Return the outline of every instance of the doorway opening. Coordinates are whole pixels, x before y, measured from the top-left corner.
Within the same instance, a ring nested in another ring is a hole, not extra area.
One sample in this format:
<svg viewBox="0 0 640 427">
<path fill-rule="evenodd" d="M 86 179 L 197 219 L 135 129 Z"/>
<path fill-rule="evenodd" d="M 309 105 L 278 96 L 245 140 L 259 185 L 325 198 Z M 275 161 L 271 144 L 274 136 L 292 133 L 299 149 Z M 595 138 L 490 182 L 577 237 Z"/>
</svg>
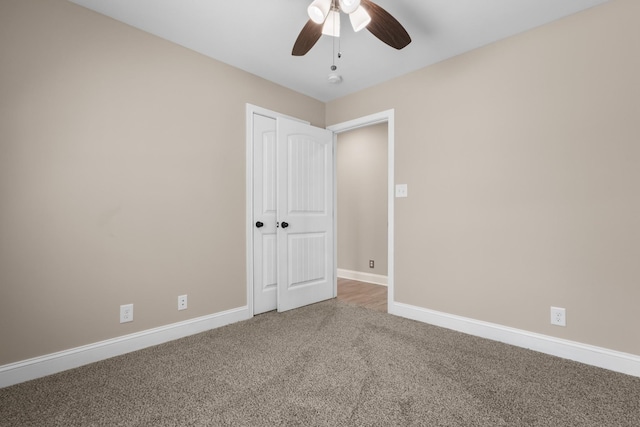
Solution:
<svg viewBox="0 0 640 427">
<path fill-rule="evenodd" d="M 382 123 L 387 124 L 387 218 L 387 311 L 394 315 L 394 204 L 394 110 L 389 110 L 330 126 L 326 129 L 333 133 L 333 152 L 332 164 L 336 165 L 336 147 L 338 135 L 344 132 Z M 253 204 L 254 191 L 252 187 L 254 182 L 253 161 L 253 137 L 254 115 L 260 115 L 275 119 L 280 118 L 289 119 L 293 121 L 304 122 L 300 120 L 249 104 L 247 104 L 246 112 L 247 136 L 247 176 L 246 243 L 246 257 L 247 281 L 246 285 L 247 307 L 250 313 L 254 314 L 254 244 L 253 229 L 259 225 L 254 221 Z M 337 254 L 337 240 L 331 237 L 332 246 L 333 270 L 331 274 L 331 279 L 333 283 L 333 296 L 337 296 L 337 276 L 336 272 Z M 332 190 L 333 206 L 335 207 L 337 193 L 334 167 Z M 333 225 L 333 236 L 337 236 L 337 228 L 334 220 Z"/>
<path fill-rule="evenodd" d="M 361 129 L 374 130 L 380 131 L 381 125 L 386 124 L 386 141 L 382 138 L 386 145 L 386 190 L 386 227 L 382 226 L 382 234 L 386 228 L 386 279 L 387 311 L 394 314 L 394 200 L 395 193 L 394 172 L 394 156 L 395 148 L 394 137 L 395 131 L 394 110 L 389 110 L 330 126 L 326 128 L 334 133 L 334 154 L 339 152 L 337 147 L 338 141 L 343 134 Z M 354 279 L 377 283 L 384 277 L 383 270 L 378 270 L 377 274 L 370 273 L 354 277 Z M 341 267 L 338 257 L 339 249 L 337 245 L 340 238 L 339 231 L 336 224 L 336 248 L 335 254 L 336 258 L 336 266 L 344 268 L 336 274 L 344 276 L 348 268 Z M 340 204 L 338 200 L 338 177 L 334 192 L 336 199 L 337 217 L 340 221 Z M 345 265 L 355 265 L 357 270 L 361 270 L 363 260 L 361 255 L 359 260 L 350 260 L 351 264 Z M 371 259 L 365 256 L 364 261 L 367 269 Z M 333 161 L 338 165 L 338 159 Z M 336 295 L 339 293 L 336 288 Z"/>
<path fill-rule="evenodd" d="M 337 200 L 336 204 L 337 242 L 337 253 L 338 259 L 337 270 L 338 278 L 387 286 L 387 223 L 387 154 L 387 123 L 384 122 L 338 134 L 336 161 Z"/>
<path fill-rule="evenodd" d="M 387 312 L 387 277 L 388 247 L 387 236 L 388 212 L 387 187 L 388 125 L 383 122 L 340 133 L 337 138 L 336 159 L 336 178 L 337 198 L 336 198 L 338 299 L 354 304 Z"/>
</svg>

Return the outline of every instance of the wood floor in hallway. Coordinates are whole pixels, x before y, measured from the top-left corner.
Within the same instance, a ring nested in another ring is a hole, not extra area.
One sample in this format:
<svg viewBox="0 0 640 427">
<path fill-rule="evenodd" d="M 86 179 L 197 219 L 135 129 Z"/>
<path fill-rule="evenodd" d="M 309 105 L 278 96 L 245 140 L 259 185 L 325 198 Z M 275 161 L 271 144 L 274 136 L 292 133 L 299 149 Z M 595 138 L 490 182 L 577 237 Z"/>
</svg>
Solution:
<svg viewBox="0 0 640 427">
<path fill-rule="evenodd" d="M 385 286 L 367 283 L 349 279 L 338 278 L 337 284 L 338 292 L 337 298 L 341 301 L 386 313 L 387 311 L 387 287 Z"/>
</svg>

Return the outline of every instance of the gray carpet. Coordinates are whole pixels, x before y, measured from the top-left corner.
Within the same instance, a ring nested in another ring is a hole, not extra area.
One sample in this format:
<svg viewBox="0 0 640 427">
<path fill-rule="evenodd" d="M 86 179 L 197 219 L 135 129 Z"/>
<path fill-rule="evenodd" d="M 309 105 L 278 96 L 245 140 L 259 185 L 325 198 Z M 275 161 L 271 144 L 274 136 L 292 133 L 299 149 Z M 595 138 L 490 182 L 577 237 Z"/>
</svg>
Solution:
<svg viewBox="0 0 640 427">
<path fill-rule="evenodd" d="M 640 379 L 485 340 L 331 300 L 282 314 L 272 312 L 233 325 L 0 390 L 0 426 L 219 426 L 270 426 L 274 425 L 331 426 L 640 426 Z"/>
</svg>

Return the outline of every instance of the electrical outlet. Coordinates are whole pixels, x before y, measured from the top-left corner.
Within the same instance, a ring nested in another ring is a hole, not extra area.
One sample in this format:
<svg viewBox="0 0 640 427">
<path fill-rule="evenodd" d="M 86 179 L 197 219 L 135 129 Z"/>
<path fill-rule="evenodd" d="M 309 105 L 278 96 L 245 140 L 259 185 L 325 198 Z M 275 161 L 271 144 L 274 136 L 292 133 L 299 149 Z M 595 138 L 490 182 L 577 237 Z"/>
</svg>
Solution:
<svg viewBox="0 0 640 427">
<path fill-rule="evenodd" d="M 374 268 L 374 260 L 369 260 L 369 268 Z"/>
<path fill-rule="evenodd" d="M 553 325 L 562 326 L 566 326 L 566 312 L 565 308 L 553 307 L 552 306 L 550 310 L 551 324 Z"/>
<path fill-rule="evenodd" d="M 182 295 L 178 297 L 178 310 L 183 310 L 187 309 L 187 295 Z"/>
<path fill-rule="evenodd" d="M 132 322 L 133 320 L 133 304 L 127 304 L 125 305 L 121 305 L 120 308 L 120 323 Z"/>
</svg>

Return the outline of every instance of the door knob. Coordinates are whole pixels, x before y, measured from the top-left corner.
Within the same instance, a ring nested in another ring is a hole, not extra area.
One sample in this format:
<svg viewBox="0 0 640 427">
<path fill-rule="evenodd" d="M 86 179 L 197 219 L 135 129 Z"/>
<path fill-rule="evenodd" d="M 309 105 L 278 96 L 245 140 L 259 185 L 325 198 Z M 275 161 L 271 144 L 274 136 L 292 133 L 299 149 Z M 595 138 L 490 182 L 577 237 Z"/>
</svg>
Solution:
<svg viewBox="0 0 640 427">
<path fill-rule="evenodd" d="M 282 222 L 281 225 L 283 229 L 288 227 L 290 225 L 286 222 Z"/>
<path fill-rule="evenodd" d="M 260 228 L 264 226 L 264 224 L 262 222 L 258 221 L 257 221 L 255 225 L 256 225 L 257 228 Z"/>
</svg>

